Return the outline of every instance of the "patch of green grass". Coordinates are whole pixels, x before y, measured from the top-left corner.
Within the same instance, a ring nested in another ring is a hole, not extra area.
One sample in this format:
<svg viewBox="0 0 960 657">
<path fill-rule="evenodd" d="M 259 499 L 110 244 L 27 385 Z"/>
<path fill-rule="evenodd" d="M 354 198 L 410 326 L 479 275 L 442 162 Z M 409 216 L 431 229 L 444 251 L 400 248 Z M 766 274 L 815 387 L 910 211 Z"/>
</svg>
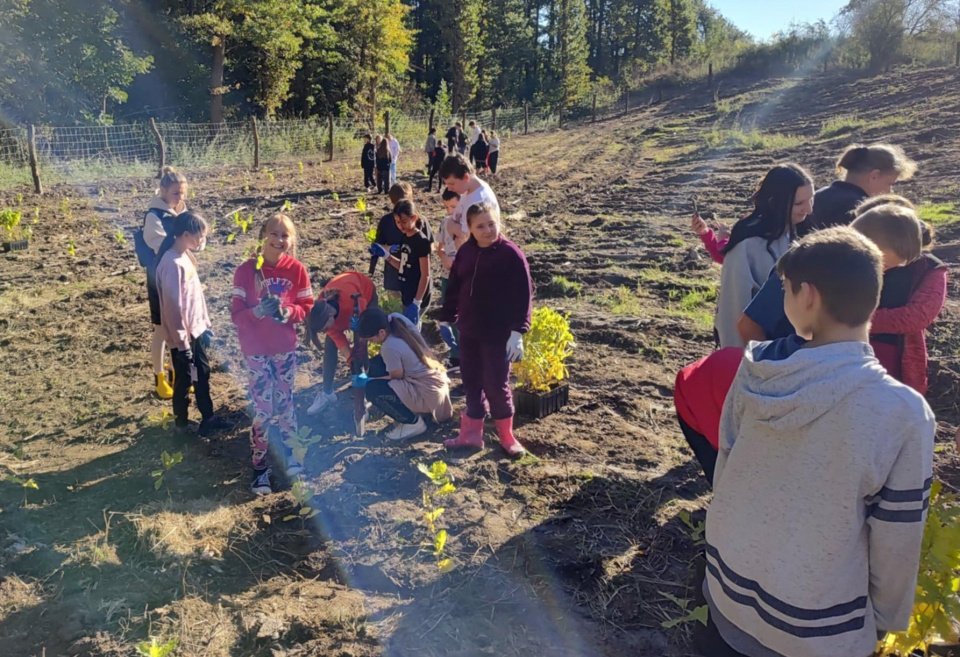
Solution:
<svg viewBox="0 0 960 657">
<path fill-rule="evenodd" d="M 626 286 L 622 286 L 604 294 L 595 300 L 598 304 L 607 308 L 615 315 L 640 315 L 641 311 L 641 304 L 638 294 L 638 290 L 634 290 Z"/>
<path fill-rule="evenodd" d="M 716 100 L 714 104 L 717 115 L 723 117 L 742 110 L 747 100 L 744 96 L 735 96 L 733 97 Z"/>
<path fill-rule="evenodd" d="M 663 270 L 658 266 L 651 267 L 641 270 L 638 275 L 641 282 L 665 282 L 671 280 L 672 274 L 669 272 Z"/>
<path fill-rule="evenodd" d="M 796 147 L 802 143 L 803 139 L 799 136 L 781 133 L 768 133 L 755 129 L 745 131 L 741 128 L 724 129 L 714 126 L 714 128 L 704 136 L 707 147 L 711 149 L 738 148 L 749 150 L 782 150 Z"/>
<path fill-rule="evenodd" d="M 565 296 L 580 296 L 583 289 L 582 283 L 570 280 L 563 276 L 554 276 L 551 280 L 550 287 Z"/>
<path fill-rule="evenodd" d="M 685 146 L 663 149 L 656 152 L 653 157 L 654 162 L 658 164 L 665 164 L 673 161 L 681 157 L 696 152 L 701 147 L 696 144 L 691 144 Z"/>
<path fill-rule="evenodd" d="M 925 203 L 918 208 L 918 213 L 921 220 L 928 222 L 935 226 L 940 226 L 952 223 L 960 219 L 954 203 Z"/>
<path fill-rule="evenodd" d="M 536 242 L 523 245 L 523 250 L 528 253 L 535 251 L 553 251 L 558 250 L 559 246 L 553 243 L 537 242 Z"/>
<path fill-rule="evenodd" d="M 856 114 L 846 114 L 835 116 L 821 123 L 819 136 L 828 138 L 861 129 L 867 125 L 867 122 Z"/>
<path fill-rule="evenodd" d="M 686 247 L 686 242 L 681 238 L 677 237 L 673 237 L 667 241 L 667 245 L 678 248 L 682 248 Z"/>
<path fill-rule="evenodd" d="M 625 144 L 618 142 L 614 141 L 607 144 L 606 148 L 606 152 L 610 154 L 616 154 L 625 148 Z"/>
</svg>

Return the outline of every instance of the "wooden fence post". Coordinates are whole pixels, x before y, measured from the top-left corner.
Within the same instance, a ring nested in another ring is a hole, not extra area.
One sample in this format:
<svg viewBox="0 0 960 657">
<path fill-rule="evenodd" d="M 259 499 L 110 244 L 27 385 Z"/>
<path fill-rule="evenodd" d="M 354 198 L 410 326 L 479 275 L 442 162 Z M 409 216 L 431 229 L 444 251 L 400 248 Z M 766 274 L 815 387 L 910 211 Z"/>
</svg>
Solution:
<svg viewBox="0 0 960 657">
<path fill-rule="evenodd" d="M 162 178 L 165 165 L 165 146 L 161 135 L 156 124 L 155 120 L 152 116 L 150 119 L 150 127 L 157 141 L 159 155 L 158 178 Z"/>
<path fill-rule="evenodd" d="M 465 110 L 461 110 L 461 125 L 463 130 L 466 131 L 467 127 L 466 116 L 466 112 Z"/>
<path fill-rule="evenodd" d="M 955 62 L 955 66 L 960 67 L 960 42 L 959 40 L 956 44 Z"/>
<path fill-rule="evenodd" d="M 624 112 L 625 114 L 629 112 L 629 89 L 628 89 L 624 91 Z"/>
<path fill-rule="evenodd" d="M 28 125 L 28 146 L 29 162 L 32 176 L 34 181 L 35 191 L 37 195 L 42 195 L 43 191 L 38 168 L 36 149 L 36 138 L 34 124 Z"/>
<path fill-rule="evenodd" d="M 563 115 L 564 105 L 562 102 L 558 107 L 558 128 L 563 130 Z"/>
<path fill-rule="evenodd" d="M 331 113 L 328 117 L 328 136 L 329 140 L 328 147 L 328 161 L 333 161 L 334 157 L 334 118 Z"/>
<path fill-rule="evenodd" d="M 713 66 L 712 62 L 708 62 L 708 88 L 712 88 L 714 75 L 713 70 Z"/>
<path fill-rule="evenodd" d="M 492 125 L 491 130 L 495 131 L 497 128 L 497 108 L 493 106 L 492 111 Z"/>
<path fill-rule="evenodd" d="M 390 113 L 389 111 L 385 111 L 384 115 L 385 119 L 385 136 L 390 134 Z"/>
<path fill-rule="evenodd" d="M 251 116 L 251 121 L 254 143 L 254 161 L 253 166 L 254 170 L 258 170 L 260 165 L 260 144 L 258 124 L 257 120 L 255 116 Z"/>
<path fill-rule="evenodd" d="M 597 114 L 596 115 L 597 109 L 597 93 L 594 91 L 592 99 L 592 122 L 595 123 Z"/>
<path fill-rule="evenodd" d="M 428 126 L 428 130 L 434 128 L 435 108 L 431 108 L 430 110 Z"/>
<path fill-rule="evenodd" d="M 524 100 L 523 112 L 524 110 L 524 135 L 528 134 L 529 128 L 529 112 L 528 103 Z"/>
</svg>

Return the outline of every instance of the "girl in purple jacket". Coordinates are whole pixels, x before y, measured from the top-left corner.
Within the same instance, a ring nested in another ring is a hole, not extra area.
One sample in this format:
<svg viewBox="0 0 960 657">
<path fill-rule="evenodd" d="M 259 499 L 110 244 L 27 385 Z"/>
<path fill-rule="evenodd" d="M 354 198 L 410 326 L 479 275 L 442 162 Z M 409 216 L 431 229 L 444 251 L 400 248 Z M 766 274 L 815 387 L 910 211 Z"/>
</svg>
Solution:
<svg viewBox="0 0 960 657">
<path fill-rule="evenodd" d="M 455 322 L 460 332 L 460 367 L 467 408 L 461 415 L 461 431 L 457 438 L 444 442 L 448 448 L 471 447 L 483 447 L 483 427 L 488 403 L 502 447 L 512 456 L 523 455 L 524 449 L 513 435 L 513 403 L 509 380 L 511 363 L 521 360 L 523 353 L 522 335 L 529 330 L 531 321 L 532 287 L 528 263 L 519 248 L 500 234 L 500 212 L 494 204 L 483 202 L 470 206 L 466 216 L 471 238 L 458 250 L 449 277 L 445 299 L 440 315 L 441 327 Z"/>
</svg>

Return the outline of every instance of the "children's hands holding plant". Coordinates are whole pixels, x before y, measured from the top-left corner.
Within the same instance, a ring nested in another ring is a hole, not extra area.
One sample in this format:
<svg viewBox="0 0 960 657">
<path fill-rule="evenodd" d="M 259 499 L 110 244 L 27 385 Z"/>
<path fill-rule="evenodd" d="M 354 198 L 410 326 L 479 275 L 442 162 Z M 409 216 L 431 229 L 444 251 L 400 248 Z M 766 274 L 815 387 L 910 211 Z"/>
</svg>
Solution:
<svg viewBox="0 0 960 657">
<path fill-rule="evenodd" d="M 522 336 L 518 331 L 512 331 L 506 345 L 506 360 L 510 362 L 518 362 L 522 359 L 524 350 Z"/>
<path fill-rule="evenodd" d="M 281 324 L 286 324 L 289 320 L 292 312 L 290 306 L 280 306 L 278 310 L 273 314 L 271 316 L 274 321 Z"/>
<path fill-rule="evenodd" d="M 254 315 L 259 319 L 272 315 L 280 309 L 280 301 L 279 297 L 272 295 L 267 295 L 261 299 L 260 303 L 257 306 L 253 308 Z"/>
</svg>

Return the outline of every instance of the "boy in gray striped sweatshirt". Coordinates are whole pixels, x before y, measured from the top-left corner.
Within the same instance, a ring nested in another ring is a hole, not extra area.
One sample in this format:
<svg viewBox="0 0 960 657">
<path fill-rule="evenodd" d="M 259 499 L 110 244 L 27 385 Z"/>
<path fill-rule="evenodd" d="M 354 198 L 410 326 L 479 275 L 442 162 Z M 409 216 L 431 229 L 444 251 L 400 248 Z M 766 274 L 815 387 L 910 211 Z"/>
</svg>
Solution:
<svg viewBox="0 0 960 657">
<path fill-rule="evenodd" d="M 906 629 L 914 600 L 922 537 L 930 490 L 935 427 L 933 413 L 920 395 L 891 378 L 876 360 L 868 343 L 869 320 L 878 303 L 882 280 L 882 254 L 874 244 L 849 227 L 824 229 L 803 239 L 781 258 L 777 268 L 784 281 L 786 313 L 799 336 L 749 345 L 723 409 L 714 482 L 715 494 L 706 518 L 707 572 L 704 588 L 711 619 L 705 631 L 711 655 L 745 655 L 752 657 L 864 657 L 873 655 L 879 635 Z"/>
</svg>

